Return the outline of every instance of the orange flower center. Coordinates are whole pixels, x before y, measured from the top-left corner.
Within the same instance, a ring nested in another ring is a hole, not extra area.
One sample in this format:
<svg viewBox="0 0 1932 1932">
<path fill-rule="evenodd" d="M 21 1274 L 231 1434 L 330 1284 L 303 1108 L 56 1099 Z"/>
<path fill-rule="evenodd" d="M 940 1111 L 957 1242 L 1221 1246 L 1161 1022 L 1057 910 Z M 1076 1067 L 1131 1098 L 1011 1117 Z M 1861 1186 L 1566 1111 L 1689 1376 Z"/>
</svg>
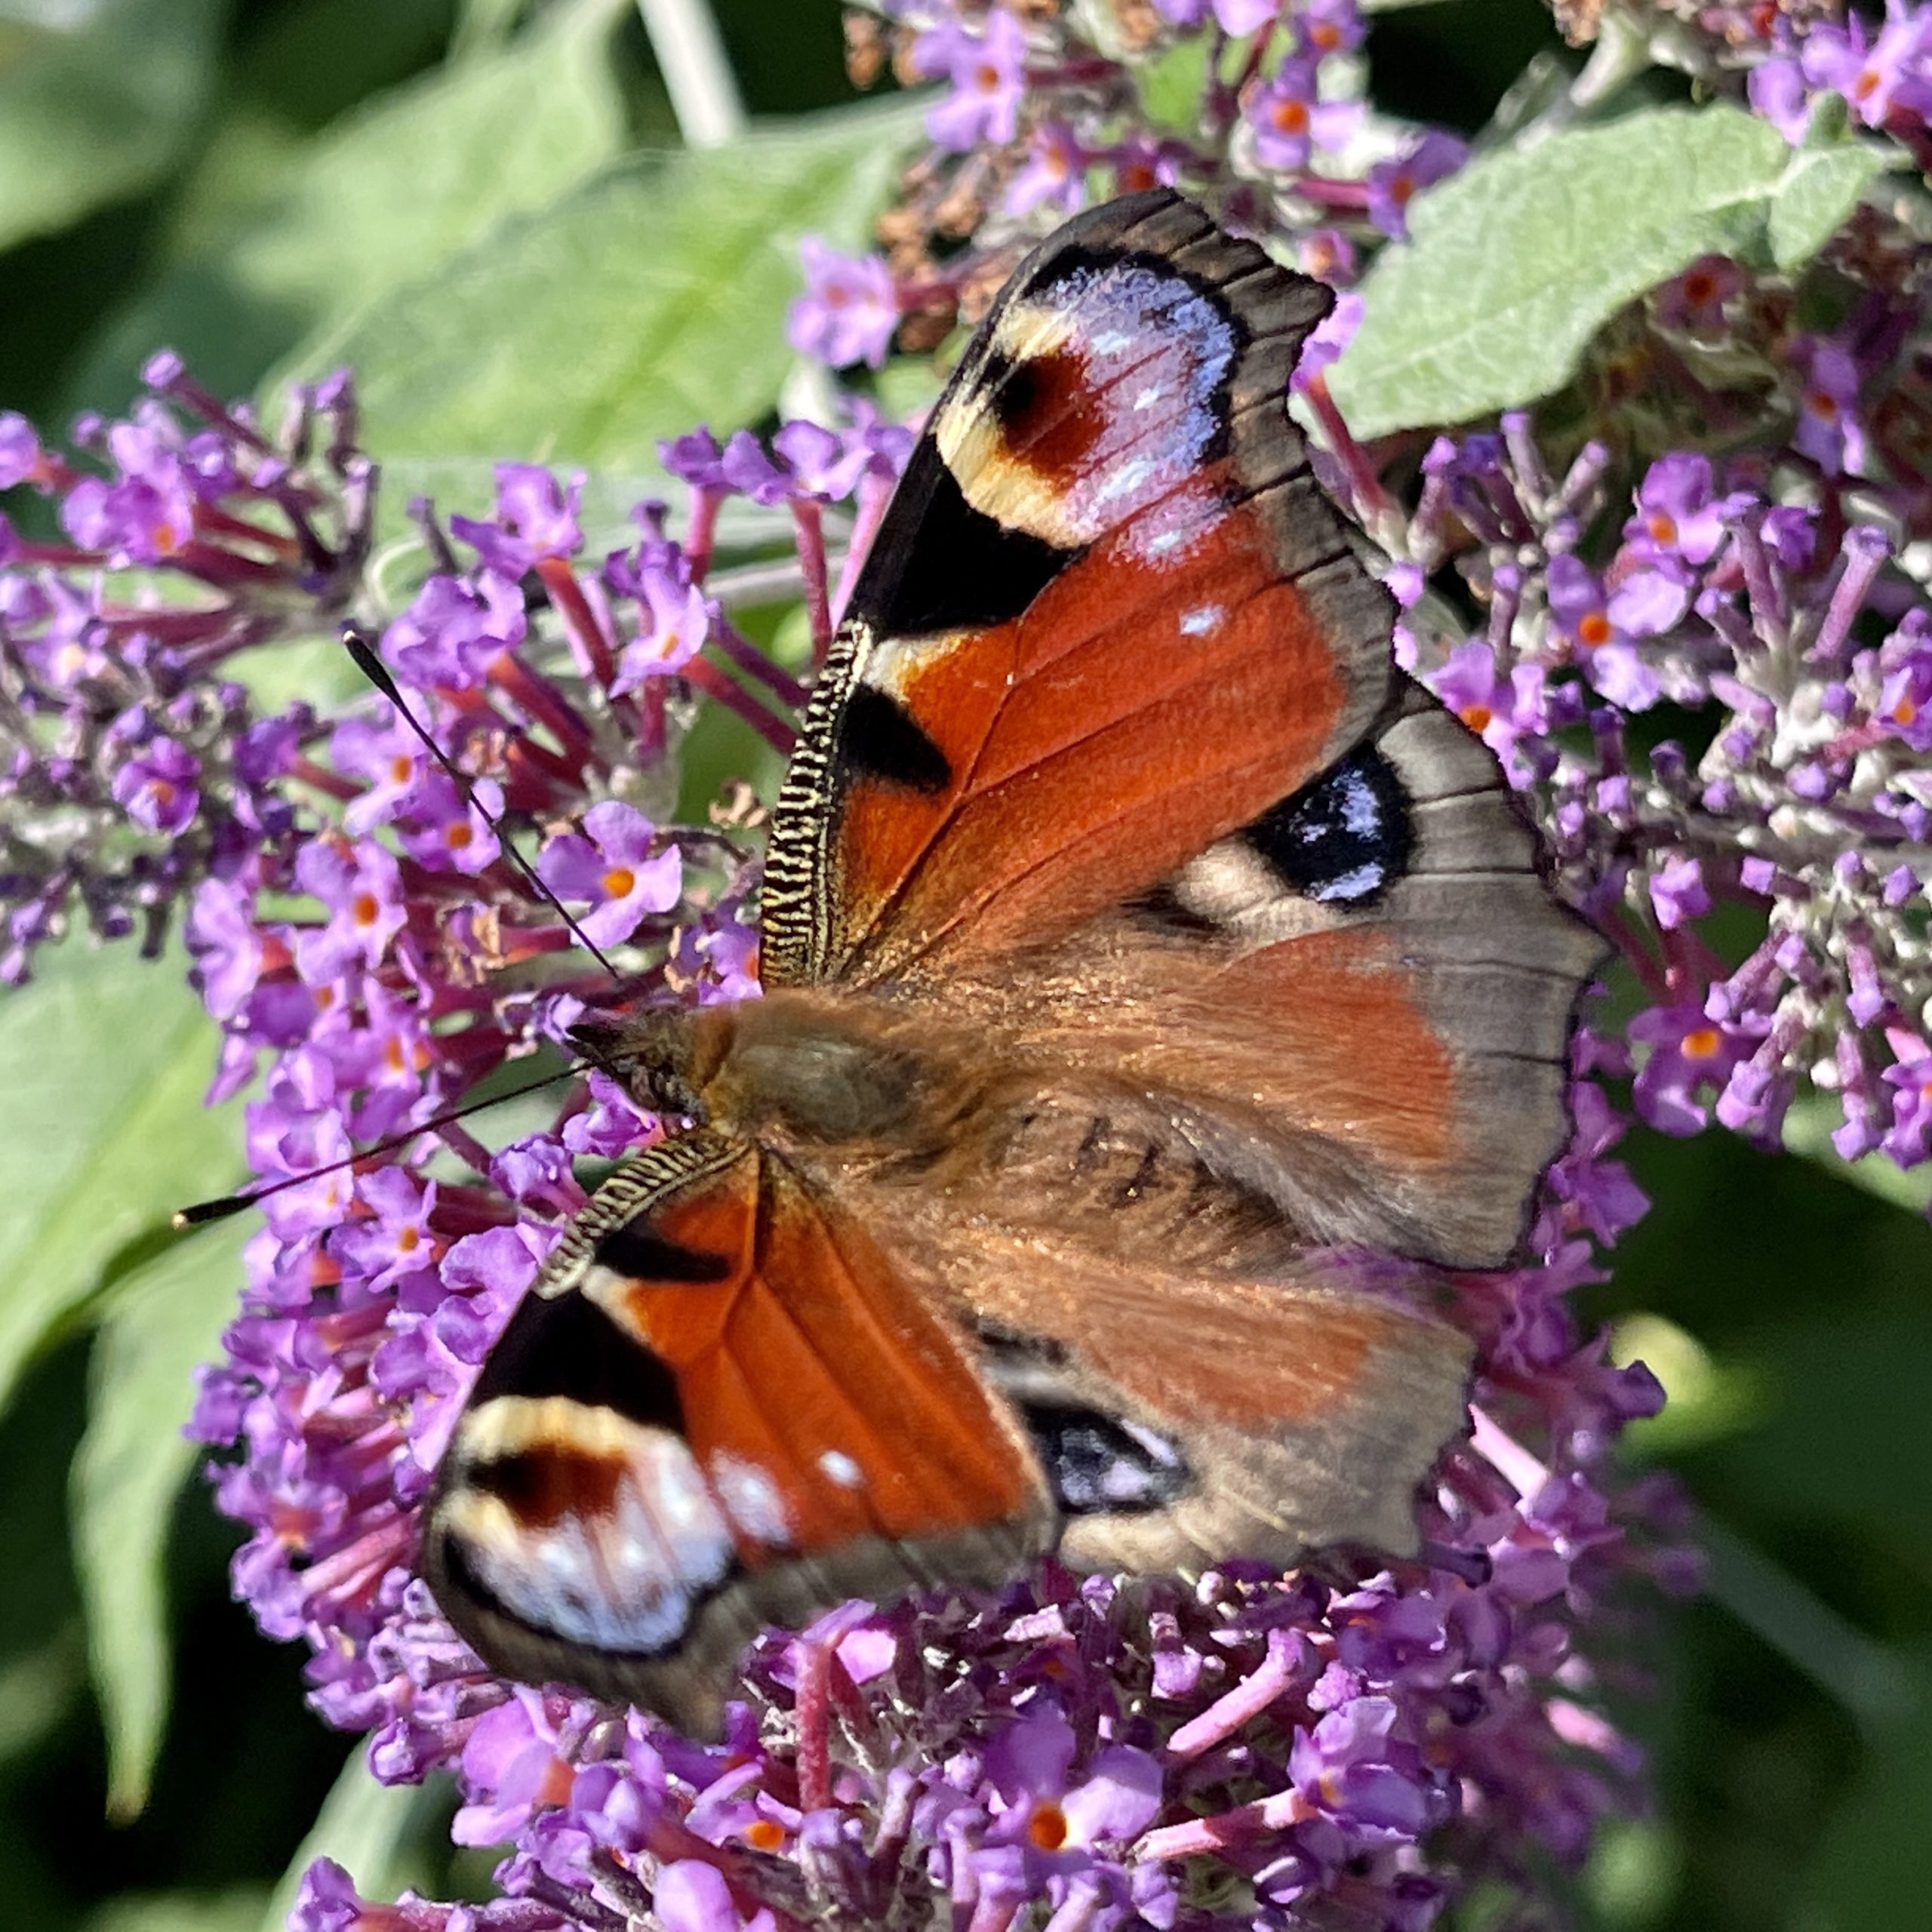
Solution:
<svg viewBox="0 0 1932 1932">
<path fill-rule="evenodd" d="M 380 911 L 380 903 L 374 894 L 365 892 L 357 895 L 352 902 L 352 916 L 357 926 L 367 927 L 374 924 Z"/>
<path fill-rule="evenodd" d="M 746 1826 L 743 1834 L 745 1841 L 754 1848 L 768 1852 L 777 1850 L 783 1846 L 784 1835 L 783 1829 L 775 1820 L 758 1817 Z"/>
<path fill-rule="evenodd" d="M 1057 1850 L 1065 1843 L 1068 1828 L 1065 1814 L 1059 1804 L 1051 1801 L 1044 1801 L 1036 1805 L 1031 1815 L 1027 1828 L 1029 1839 L 1037 1848 L 1044 1850 Z"/>
<path fill-rule="evenodd" d="M 1654 540 L 1661 544 L 1673 543 L 1678 538 L 1678 527 L 1674 519 L 1666 513 L 1655 511 L 1647 518 L 1646 528 Z"/>
<path fill-rule="evenodd" d="M 553 1758 L 546 1764 L 535 1798 L 538 1804 L 560 1806 L 568 1801 L 575 1776 L 573 1768 L 562 1759 Z"/>
<path fill-rule="evenodd" d="M 1609 641 L 1614 632 L 1606 614 L 1601 611 L 1594 611 L 1585 615 L 1577 626 L 1578 640 L 1586 647 L 1594 648 Z"/>
<path fill-rule="evenodd" d="M 1306 132 L 1309 125 L 1309 116 L 1306 103 L 1291 98 L 1278 101 L 1272 108 L 1270 117 L 1277 130 L 1284 134 L 1299 135 Z"/>
<path fill-rule="evenodd" d="M 1473 731 L 1480 733 L 1486 730 L 1493 721 L 1494 713 L 1488 705 L 1480 703 L 1471 703 L 1461 708 L 1458 714 L 1464 722 Z"/>
<path fill-rule="evenodd" d="M 601 881 L 604 890 L 611 898 L 620 900 L 628 897 L 635 888 L 635 878 L 634 872 L 628 867 L 614 866 L 604 874 Z"/>
<path fill-rule="evenodd" d="M 1681 1051 L 1687 1059 L 1698 1061 L 1708 1060 L 1715 1057 L 1721 1046 L 1721 1035 L 1716 1027 L 1706 1026 L 1693 1029 L 1683 1037 Z"/>
</svg>

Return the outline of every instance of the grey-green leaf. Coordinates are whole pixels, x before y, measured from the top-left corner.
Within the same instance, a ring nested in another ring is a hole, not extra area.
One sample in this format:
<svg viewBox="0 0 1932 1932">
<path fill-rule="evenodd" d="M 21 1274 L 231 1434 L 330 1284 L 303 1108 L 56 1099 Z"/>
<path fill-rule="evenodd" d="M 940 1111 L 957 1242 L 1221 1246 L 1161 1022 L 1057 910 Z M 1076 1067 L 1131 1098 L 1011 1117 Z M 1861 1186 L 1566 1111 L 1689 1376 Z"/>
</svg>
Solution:
<svg viewBox="0 0 1932 1932">
<path fill-rule="evenodd" d="M 434 1787 L 380 1785 L 368 1770 L 365 1750 L 359 1743 L 352 1751 L 312 1826 L 278 1881 L 260 1921 L 261 1932 L 285 1932 L 304 1875 L 318 1857 L 327 1857 L 347 1870 L 363 1897 L 392 1899 L 405 1885 L 426 1881 L 423 1866 L 423 1838 L 432 1821 L 445 1813 L 447 1799 Z"/>
<path fill-rule="evenodd" d="M 238 1887 L 217 1893 L 164 1892 L 125 1892 L 110 1900 L 89 1915 L 83 1924 L 83 1932 L 255 1932 L 263 1910 L 263 1892 L 258 1887 Z"/>
<path fill-rule="evenodd" d="M 1407 427 L 1457 423 L 1537 399 L 1567 381 L 1592 336 L 1620 306 L 1709 253 L 1722 254 L 1758 269 L 1798 267 L 1849 213 L 1880 163 L 1864 146 L 1794 151 L 1770 125 L 1727 104 L 1644 110 L 1607 125 L 1557 134 L 1533 147 L 1494 152 L 1417 198 L 1409 211 L 1412 241 L 1386 249 L 1364 281 L 1362 326 L 1330 374 L 1331 390 L 1356 435 L 1370 438 Z"/>
<path fill-rule="evenodd" d="M 249 386 L 266 364 L 315 329 L 340 327 L 389 288 L 417 280 L 508 216 L 539 210 L 623 152 L 628 130 L 611 59 L 611 38 L 629 0 L 569 0 L 503 46 L 448 63 L 377 97 L 335 125 L 312 146 L 276 146 L 245 115 L 223 125 L 186 189 L 163 268 L 98 338 L 76 392 L 93 403 L 117 398 L 146 353 L 164 341 L 188 354 L 202 377 L 222 389 Z"/>
<path fill-rule="evenodd" d="M 25 1365 L 109 1282 L 120 1252 L 142 1235 L 158 1235 L 174 1209 L 231 1186 L 239 1166 L 234 1110 L 206 1110 L 202 1098 L 214 1063 L 216 1032 L 183 979 L 179 955 L 144 962 L 131 942 L 94 949 L 78 940 L 38 957 L 33 983 L 0 994 L 0 1196 L 8 1205 L 0 1231 L 0 1406 L 4 1406 Z"/>
<path fill-rule="evenodd" d="M 142 190 L 170 163 L 192 128 L 208 92 L 226 8 L 218 0 L 106 0 L 84 8 L 29 2 L 0 19 L 0 247 L 61 228 L 94 209 Z"/>
<path fill-rule="evenodd" d="M 109 1815 L 125 1820 L 143 1809 L 168 1709 L 171 1663 L 164 1561 L 177 1494 L 202 1452 L 180 1432 L 192 1406 L 194 1367 L 216 1356 L 221 1329 L 235 1311 L 242 1275 L 242 1250 L 251 1224 L 236 1220 L 180 1241 L 116 1284 L 94 1346 L 87 1429 L 70 1474 L 75 1567 L 87 1619 L 89 1660 L 109 1749 Z"/>
<path fill-rule="evenodd" d="M 309 344 L 294 360 L 305 373 L 346 361 L 359 371 L 366 445 L 388 458 L 520 457 L 599 467 L 648 466 L 657 440 L 705 420 L 721 432 L 755 418 L 774 403 L 788 363 L 783 315 L 801 284 L 795 245 L 808 231 L 854 246 L 887 191 L 918 116 L 902 106 L 829 114 L 719 149 L 658 156 L 625 165 L 537 216 L 513 221 L 374 309 L 352 332 Z"/>
<path fill-rule="evenodd" d="M 1773 260 L 1778 269 L 1789 272 L 1801 267 L 1824 245 L 1887 163 L 1877 144 L 1859 140 L 1817 149 L 1802 148 L 1792 155 L 1771 199 L 1767 238 Z"/>
<path fill-rule="evenodd" d="M 1917 1216 L 1932 1210 L 1932 1167 L 1901 1168 L 1886 1155 L 1875 1152 L 1849 1161 L 1838 1153 L 1831 1140 L 1832 1132 L 1843 1123 L 1843 1109 L 1836 1097 L 1818 1092 L 1801 1095 L 1787 1112 L 1782 1131 L 1786 1150 L 1817 1162 L 1826 1170 Z"/>
</svg>

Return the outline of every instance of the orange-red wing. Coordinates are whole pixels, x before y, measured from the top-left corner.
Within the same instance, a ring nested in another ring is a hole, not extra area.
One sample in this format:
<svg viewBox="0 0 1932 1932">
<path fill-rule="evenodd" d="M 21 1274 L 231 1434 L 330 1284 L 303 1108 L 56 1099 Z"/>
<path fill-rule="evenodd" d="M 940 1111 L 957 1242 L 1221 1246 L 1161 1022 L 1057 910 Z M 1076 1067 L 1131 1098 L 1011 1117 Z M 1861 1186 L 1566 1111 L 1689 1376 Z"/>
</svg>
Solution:
<svg viewBox="0 0 1932 1932">
<path fill-rule="evenodd" d="M 853 1594 L 896 1594 L 921 1582 L 997 1583 L 1051 1539 L 1052 1512 L 1025 1436 L 957 1336 L 909 1290 L 864 1231 L 767 1152 L 703 1133 L 651 1149 L 612 1179 L 574 1226 L 489 1359 L 441 1467 L 426 1524 L 423 1565 L 446 1613 L 493 1666 L 529 1681 L 553 1678 L 637 1700 L 697 1728 L 712 1727 L 737 1651 L 764 1623 L 799 1623 Z"/>
<path fill-rule="evenodd" d="M 1095 912 L 1145 890 L 1319 771 L 1368 728 L 1387 691 L 1389 605 L 1352 555 L 1340 518 L 1315 484 L 1284 405 L 1287 381 L 1303 337 L 1329 306 L 1329 292 L 1220 232 L 1192 204 L 1158 189 L 1080 217 L 1023 263 L 983 323 L 913 456 L 814 697 L 775 816 L 765 885 L 764 974 L 771 984 L 888 980 L 1064 934 Z"/>
<path fill-rule="evenodd" d="M 869 1536 L 897 1540 L 937 1536 L 1024 1515 L 1034 1478 L 998 1409 L 952 1332 L 906 1287 L 863 1228 L 806 1188 L 777 1157 L 749 1148 L 702 1185 L 660 1204 L 586 1279 L 583 1291 L 669 1371 L 678 1387 L 691 1451 L 731 1508 L 734 1483 L 760 1504 L 732 1516 L 740 1561 L 755 1567 Z M 638 1235 L 671 1250 L 728 1259 L 731 1272 L 712 1282 L 650 1278 L 648 1250 L 631 1271 L 624 1262 Z"/>
<path fill-rule="evenodd" d="M 1574 1007 L 1604 949 L 1597 936 L 1552 899 L 1538 874 L 1537 840 L 1483 744 L 1435 700 L 1407 683 L 1370 737 L 1314 785 L 1177 869 L 1161 899 L 1091 924 L 1066 943 L 947 989 L 949 1001 L 974 1000 L 1014 1036 L 1015 1058 L 1042 1069 L 1039 1084 L 1086 1093 L 1118 1125 L 1143 1113 L 1160 1136 L 1179 1134 L 1207 1168 L 1266 1196 L 1304 1244 L 1362 1245 L 1454 1267 L 1498 1266 L 1509 1259 L 1533 1208 L 1537 1181 L 1567 1135 L 1567 1059 Z"/>
</svg>

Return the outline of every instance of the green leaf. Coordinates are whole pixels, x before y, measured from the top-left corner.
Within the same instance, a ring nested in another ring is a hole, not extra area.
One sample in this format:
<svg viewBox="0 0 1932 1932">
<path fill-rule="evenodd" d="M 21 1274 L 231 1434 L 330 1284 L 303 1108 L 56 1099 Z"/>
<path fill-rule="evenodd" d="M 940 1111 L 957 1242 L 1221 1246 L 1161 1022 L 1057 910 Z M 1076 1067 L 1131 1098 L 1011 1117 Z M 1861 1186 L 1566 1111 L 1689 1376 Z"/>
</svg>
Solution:
<svg viewBox="0 0 1932 1932">
<path fill-rule="evenodd" d="M 796 242 L 807 232 L 852 246 L 888 189 L 918 114 L 900 105 L 818 116 L 717 149 L 673 154 L 628 165 L 566 198 L 541 216 L 512 222 L 375 309 L 353 330 L 310 344 L 294 360 L 308 374 L 346 360 L 360 371 L 365 442 L 386 459 L 525 457 L 555 463 L 638 468 L 651 462 L 655 441 L 706 420 L 721 432 L 754 419 L 772 405 L 789 361 L 783 315 L 801 287 Z"/>
<path fill-rule="evenodd" d="M 1773 260 L 1778 269 L 1789 272 L 1800 268 L 1826 244 L 1888 162 L 1877 145 L 1859 141 L 1820 149 L 1801 149 L 1791 158 L 1772 198 L 1767 238 Z"/>
<path fill-rule="evenodd" d="M 261 1922 L 265 1894 L 258 1887 L 239 1887 L 217 1893 L 159 1892 L 123 1894 L 100 1906 L 83 1921 L 84 1932 L 254 1932 Z"/>
<path fill-rule="evenodd" d="M 1412 242 L 1385 249 L 1364 279 L 1362 326 L 1330 374 L 1331 389 L 1355 435 L 1369 438 L 1420 425 L 1456 423 L 1537 399 L 1567 381 L 1592 336 L 1620 306 L 1712 252 L 1760 269 L 1798 267 L 1849 212 L 1877 164 L 1866 149 L 1794 152 L 1770 125 L 1727 103 L 1698 109 L 1658 109 L 1483 157 L 1416 199 L 1409 212 Z"/>
<path fill-rule="evenodd" d="M 0 1663 L 0 1770 L 34 1749 L 66 1718 L 70 1704 L 84 1688 L 83 1645 L 77 1620 L 66 1625 L 37 1648 Z"/>
<path fill-rule="evenodd" d="M 142 1810 L 168 1714 L 171 1675 L 164 1565 L 174 1499 L 202 1452 L 180 1432 L 193 1404 L 192 1369 L 218 1354 L 220 1331 L 235 1311 L 249 1223 L 237 1220 L 180 1241 L 116 1285 L 93 1348 L 88 1427 L 70 1473 L 75 1567 L 87 1620 L 89 1659 L 109 1748 L 109 1816 L 125 1821 Z"/>
<path fill-rule="evenodd" d="M 1850 1161 L 1838 1154 L 1829 1137 L 1843 1120 L 1842 1108 L 1836 1097 L 1820 1092 L 1801 1095 L 1787 1111 L 1782 1131 L 1786 1151 L 1814 1161 L 1825 1170 L 1882 1199 L 1917 1215 L 1932 1209 L 1932 1164 L 1906 1170 L 1884 1155 L 1874 1152 Z"/>
<path fill-rule="evenodd" d="M 1142 106 L 1149 120 L 1155 126 L 1181 134 L 1192 133 L 1201 118 L 1201 103 L 1208 80 L 1208 40 L 1204 36 L 1180 39 L 1138 67 L 1137 78 Z"/>
<path fill-rule="evenodd" d="M 1843 1792 L 1797 1890 L 1801 1902 L 1791 1922 L 1802 1932 L 1865 1932 L 1922 1922 L 1932 1884 L 1932 1752 L 1927 1745 L 1926 1721 L 1932 1710 L 1932 1660 L 1914 1659 L 1908 1689 L 1896 1701 L 1889 1722 L 1872 1741 L 1859 1774 Z"/>
<path fill-rule="evenodd" d="M 101 0 L 85 6 L 16 0 L 0 24 L 0 247 L 63 228 L 86 213 L 143 189 L 170 164 L 193 125 L 208 93 L 226 7 L 220 0 Z"/>
<path fill-rule="evenodd" d="M 159 341 L 178 348 L 217 389 L 246 388 L 304 335 L 343 326 L 386 291 L 423 277 L 506 217 L 539 210 L 623 152 L 628 130 L 610 56 L 614 24 L 629 13 L 628 0 L 571 0 L 505 47 L 450 63 L 376 97 L 310 143 L 293 143 L 281 127 L 239 116 L 226 123 L 188 189 L 166 268 L 97 340 L 78 390 L 92 401 L 124 394 L 129 374 Z"/>
<path fill-rule="evenodd" d="M 328 1857 L 348 1871 L 361 1896 L 374 1899 L 391 1899 L 408 1884 L 426 1881 L 422 1867 L 423 1841 L 431 1822 L 445 1814 L 447 1801 L 433 1786 L 381 1785 L 369 1773 L 362 1745 L 353 1748 L 314 1823 L 282 1875 L 260 1919 L 260 1932 L 285 1932 L 304 1875 L 317 1857 Z"/>
<path fill-rule="evenodd" d="M 37 960 L 35 982 L 0 995 L 0 1088 L 8 1100 L 0 1119 L 0 1197 L 9 1203 L 0 1241 L 0 1407 L 10 1398 L 23 1367 L 109 1283 L 122 1251 L 143 1235 L 157 1238 L 174 1209 L 229 1186 L 239 1164 L 234 1109 L 205 1109 L 202 1098 L 212 1066 L 217 1035 L 183 977 L 178 955 L 143 961 L 131 941 L 95 948 L 77 939 Z"/>
</svg>

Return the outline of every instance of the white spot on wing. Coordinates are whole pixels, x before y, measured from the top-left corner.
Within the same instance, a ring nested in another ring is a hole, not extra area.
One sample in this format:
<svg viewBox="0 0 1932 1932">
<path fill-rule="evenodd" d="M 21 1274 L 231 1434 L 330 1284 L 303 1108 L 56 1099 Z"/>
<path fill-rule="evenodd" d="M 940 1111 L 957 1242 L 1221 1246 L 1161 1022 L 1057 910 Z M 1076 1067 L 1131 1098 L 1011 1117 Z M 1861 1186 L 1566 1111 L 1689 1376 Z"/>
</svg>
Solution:
<svg viewBox="0 0 1932 1932">
<path fill-rule="evenodd" d="M 570 1641 L 605 1650 L 657 1651 L 677 1641 L 687 1631 L 703 1597 L 726 1577 L 737 1556 L 732 1530 L 689 1448 L 680 1436 L 563 1398 L 503 1398 L 486 1404 L 466 1419 L 459 1444 L 476 1483 L 457 1488 L 445 1506 L 443 1524 L 483 1589 L 519 1620 Z M 605 1508 L 531 1518 L 488 1488 L 488 1465 L 502 1458 L 548 1451 L 615 1465 Z"/>
<path fill-rule="evenodd" d="M 1185 612 L 1180 620 L 1179 629 L 1184 635 L 1201 636 L 1210 634 L 1219 626 L 1225 615 L 1223 608 L 1217 605 L 1206 605 Z"/>
<path fill-rule="evenodd" d="M 855 1489 L 860 1486 L 863 1478 L 858 1464 L 851 1457 L 838 1450 L 827 1450 L 818 1459 L 818 1467 L 829 1481 L 841 1488 Z"/>
<path fill-rule="evenodd" d="M 745 1537 L 768 1546 L 783 1547 L 791 1543 L 792 1532 L 783 1494 L 769 1472 L 753 1463 L 721 1451 L 712 1456 L 709 1472 L 713 1487 L 732 1522 Z"/>
</svg>

